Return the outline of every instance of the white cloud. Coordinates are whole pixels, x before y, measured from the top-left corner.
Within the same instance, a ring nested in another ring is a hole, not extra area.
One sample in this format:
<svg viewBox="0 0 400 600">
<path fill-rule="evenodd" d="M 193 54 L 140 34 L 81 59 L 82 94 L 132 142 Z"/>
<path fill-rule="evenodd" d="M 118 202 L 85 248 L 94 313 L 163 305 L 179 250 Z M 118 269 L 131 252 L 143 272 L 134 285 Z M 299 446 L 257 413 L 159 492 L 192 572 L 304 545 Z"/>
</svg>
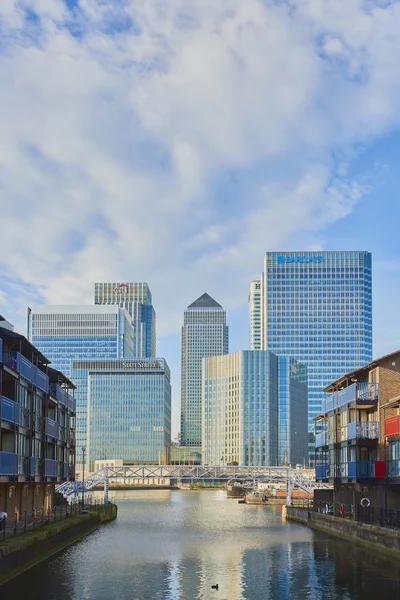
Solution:
<svg viewBox="0 0 400 600">
<path fill-rule="evenodd" d="M 350 0 L 302 0 L 285 4 L 266 0 L 134 1 L 111 5 L 95 0 L 82 0 L 72 13 L 61 0 L 26 0 L 17 4 L 3 0 L 0 7 L 0 62 L 0 174 L 1 224 L 0 251 L 2 270 L 50 302 L 91 301 L 93 281 L 114 278 L 149 281 L 157 309 L 160 332 L 175 331 L 180 325 L 182 309 L 206 289 L 231 309 L 245 302 L 248 281 L 261 270 L 264 250 L 282 247 L 319 245 L 323 228 L 348 214 L 369 189 L 362 180 L 350 180 L 343 159 L 337 162 L 332 157 L 399 125 L 400 75 L 398 70 L 400 6 Z M 23 19 L 26 7 L 39 16 L 39 21 Z M 8 294 L 8 312 L 14 312 L 12 295 Z"/>
</svg>

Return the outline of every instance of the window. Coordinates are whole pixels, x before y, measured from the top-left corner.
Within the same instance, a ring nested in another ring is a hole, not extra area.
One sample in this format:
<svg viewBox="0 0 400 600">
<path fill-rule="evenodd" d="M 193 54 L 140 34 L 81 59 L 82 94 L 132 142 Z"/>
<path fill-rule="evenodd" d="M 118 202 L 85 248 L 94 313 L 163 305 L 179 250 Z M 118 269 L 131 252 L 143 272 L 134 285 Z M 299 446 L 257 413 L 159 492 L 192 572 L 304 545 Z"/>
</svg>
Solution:
<svg viewBox="0 0 400 600">
<path fill-rule="evenodd" d="M 10 486 L 9 490 L 8 491 L 8 497 L 11 498 L 15 498 L 16 496 L 16 490 L 15 486 Z"/>
</svg>

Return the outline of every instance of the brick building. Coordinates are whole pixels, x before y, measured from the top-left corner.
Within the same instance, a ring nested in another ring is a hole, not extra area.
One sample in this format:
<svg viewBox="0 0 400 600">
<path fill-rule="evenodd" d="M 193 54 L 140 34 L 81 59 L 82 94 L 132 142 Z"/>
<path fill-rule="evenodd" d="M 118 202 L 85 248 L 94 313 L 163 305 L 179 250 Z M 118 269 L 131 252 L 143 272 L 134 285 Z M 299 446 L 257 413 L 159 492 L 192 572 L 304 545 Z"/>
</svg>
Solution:
<svg viewBox="0 0 400 600">
<path fill-rule="evenodd" d="M 72 395 L 74 386 L 62 373 L 50 367 L 49 362 L 25 337 L 13 331 L 12 326 L 0 315 L 0 510 L 19 517 L 25 512 L 36 513 L 53 507 L 55 485 L 74 477 L 75 459 L 75 401 Z"/>
<path fill-rule="evenodd" d="M 363 498 L 365 503 L 378 508 L 400 508 L 400 350 L 375 360 L 361 368 L 346 374 L 325 388 L 324 412 L 315 419 L 322 425 L 322 432 L 316 435 L 316 477 L 318 481 L 326 481 L 334 484 L 333 503 L 336 511 L 347 506 L 352 507 L 355 519 Z"/>
</svg>

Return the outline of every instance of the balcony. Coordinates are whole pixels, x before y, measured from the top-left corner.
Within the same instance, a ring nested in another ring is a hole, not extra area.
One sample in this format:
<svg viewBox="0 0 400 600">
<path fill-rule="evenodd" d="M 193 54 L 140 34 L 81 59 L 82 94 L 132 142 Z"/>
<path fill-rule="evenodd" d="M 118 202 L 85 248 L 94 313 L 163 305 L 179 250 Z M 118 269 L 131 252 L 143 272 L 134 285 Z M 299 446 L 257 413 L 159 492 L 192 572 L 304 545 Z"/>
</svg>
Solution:
<svg viewBox="0 0 400 600">
<path fill-rule="evenodd" d="M 327 432 L 323 431 L 325 432 L 323 432 L 316 434 L 316 440 L 315 444 L 316 448 L 320 448 L 326 446 L 327 444 Z"/>
<path fill-rule="evenodd" d="M 0 452 L 0 476 L 14 476 L 18 475 L 18 455 L 14 453 L 6 452 Z"/>
<path fill-rule="evenodd" d="M 348 440 L 355 440 L 362 439 L 379 440 L 379 422 L 354 422 L 348 424 Z"/>
<path fill-rule="evenodd" d="M 395 416 L 389 417 L 385 419 L 385 435 L 386 437 L 395 436 L 399 436 L 400 434 L 400 415 Z"/>
<path fill-rule="evenodd" d="M 18 425 L 19 421 L 19 405 L 12 400 L 2 396 L 1 399 L 1 419 L 10 422 L 10 423 Z"/>
<path fill-rule="evenodd" d="M 58 472 L 58 461 L 50 459 L 44 459 L 42 463 L 43 471 L 43 475 L 46 477 L 56 477 Z"/>
<path fill-rule="evenodd" d="M 324 413 L 326 414 L 337 408 L 341 407 L 354 402 L 358 405 L 374 405 L 378 403 L 379 388 L 377 383 L 359 382 L 351 385 L 336 393 L 326 397 L 325 402 L 325 408 Z"/>
<path fill-rule="evenodd" d="M 74 412 L 76 411 L 76 402 L 73 396 L 72 396 L 63 388 L 57 384 L 51 382 L 50 387 L 50 393 L 60 404 Z"/>
<path fill-rule="evenodd" d="M 375 461 L 361 460 L 359 461 L 353 461 L 348 463 L 348 478 L 364 479 L 375 478 Z"/>
<path fill-rule="evenodd" d="M 45 420 L 45 434 L 55 439 L 58 439 L 59 435 L 59 426 L 55 421 L 51 419 L 46 417 Z"/>
<path fill-rule="evenodd" d="M 315 467 L 316 477 L 317 480 L 325 480 L 327 479 L 327 475 L 328 465 L 326 464 L 322 465 L 318 465 Z"/>
<path fill-rule="evenodd" d="M 49 377 L 39 369 L 25 357 L 18 352 L 12 351 L 4 352 L 4 363 L 9 367 L 20 374 L 23 377 L 46 393 L 49 391 Z"/>
</svg>

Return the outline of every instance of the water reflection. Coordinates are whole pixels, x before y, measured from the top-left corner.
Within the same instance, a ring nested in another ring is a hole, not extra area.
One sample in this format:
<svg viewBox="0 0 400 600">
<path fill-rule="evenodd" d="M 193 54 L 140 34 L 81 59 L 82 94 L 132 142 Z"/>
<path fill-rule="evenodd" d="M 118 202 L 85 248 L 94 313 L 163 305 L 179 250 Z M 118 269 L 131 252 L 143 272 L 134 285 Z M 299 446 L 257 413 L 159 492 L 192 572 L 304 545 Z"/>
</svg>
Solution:
<svg viewBox="0 0 400 600">
<path fill-rule="evenodd" d="M 346 542 L 338 541 L 299 525 L 282 522 L 280 509 L 240 505 L 234 500 L 227 500 L 224 492 L 137 491 L 116 493 L 119 510 L 118 520 L 102 528 L 55 557 L 41 564 L 0 588 L 0 598 L 24 598 L 28 589 L 31 600 L 164 600 L 217 599 L 236 600 L 343 599 L 382 600 L 400 597 L 400 569 L 398 564 L 380 559 Z M 211 588 L 216 582 L 219 586 L 218 592 Z"/>
</svg>

